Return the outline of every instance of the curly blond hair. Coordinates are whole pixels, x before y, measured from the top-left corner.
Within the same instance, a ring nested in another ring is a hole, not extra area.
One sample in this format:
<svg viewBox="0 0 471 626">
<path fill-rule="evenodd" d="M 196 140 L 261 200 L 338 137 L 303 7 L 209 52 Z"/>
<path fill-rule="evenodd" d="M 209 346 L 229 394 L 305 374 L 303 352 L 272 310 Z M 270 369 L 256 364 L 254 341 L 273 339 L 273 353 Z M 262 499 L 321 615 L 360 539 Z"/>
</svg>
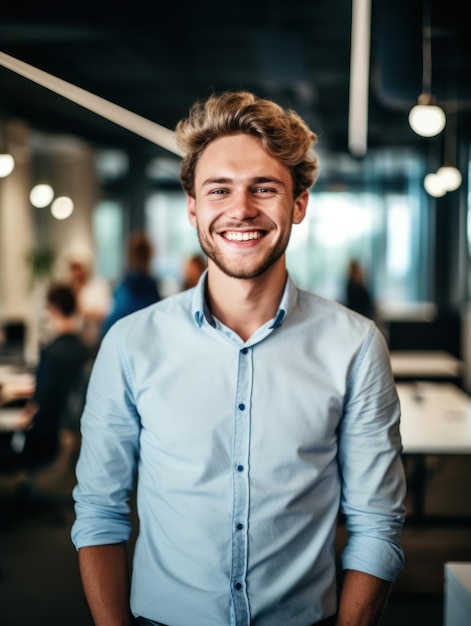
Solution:
<svg viewBox="0 0 471 626">
<path fill-rule="evenodd" d="M 294 198 L 311 187 L 316 181 L 318 172 L 318 158 L 314 148 L 317 141 L 317 136 L 297 113 L 290 109 L 285 109 L 273 101 L 260 98 L 246 90 L 211 95 L 205 102 L 197 101 L 190 109 L 188 116 L 179 121 L 176 127 L 176 140 L 184 155 L 180 175 L 180 180 L 186 194 L 195 197 L 194 183 L 196 166 L 207 145 L 221 136 L 243 133 L 259 138 L 267 152 L 290 169 L 293 181 Z"/>
</svg>

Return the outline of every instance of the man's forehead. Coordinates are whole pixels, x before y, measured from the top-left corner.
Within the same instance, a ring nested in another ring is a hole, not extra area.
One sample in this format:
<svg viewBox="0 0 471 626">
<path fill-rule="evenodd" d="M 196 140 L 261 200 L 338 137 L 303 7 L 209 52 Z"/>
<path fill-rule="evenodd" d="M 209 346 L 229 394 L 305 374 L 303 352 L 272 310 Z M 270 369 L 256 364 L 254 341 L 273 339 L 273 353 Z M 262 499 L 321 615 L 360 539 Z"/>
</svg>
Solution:
<svg viewBox="0 0 471 626">
<path fill-rule="evenodd" d="M 195 178 L 199 178 L 199 184 L 210 179 L 228 182 L 236 177 L 242 176 L 254 181 L 265 182 L 277 179 L 281 181 L 292 178 L 289 169 L 280 161 L 266 151 L 260 139 L 247 134 L 238 134 L 216 138 L 206 148 L 196 165 Z"/>
</svg>

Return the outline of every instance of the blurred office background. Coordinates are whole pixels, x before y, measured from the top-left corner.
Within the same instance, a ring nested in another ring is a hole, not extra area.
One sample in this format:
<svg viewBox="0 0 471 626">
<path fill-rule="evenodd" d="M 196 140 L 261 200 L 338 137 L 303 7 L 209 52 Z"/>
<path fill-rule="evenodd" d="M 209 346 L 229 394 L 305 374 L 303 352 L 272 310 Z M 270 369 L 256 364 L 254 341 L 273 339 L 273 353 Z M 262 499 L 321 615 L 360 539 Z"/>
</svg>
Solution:
<svg viewBox="0 0 471 626">
<path fill-rule="evenodd" d="M 469 182 L 471 131 L 471 46 L 463 4 L 455 0 L 385 0 L 369 1 L 325 0 L 290 2 L 283 0 L 236 0 L 230 3 L 202 0 L 166 8 L 137 1 L 121 8 L 101 1 L 90 11 L 47 2 L 27 7 L 11 4 L 2 8 L 0 27 L 0 52 L 9 56 L 0 66 L 0 153 L 14 156 L 14 169 L 0 180 L 0 325 L 19 331 L 25 364 L 35 364 L 41 335 L 40 322 L 45 282 L 63 273 L 71 252 L 92 255 L 95 272 L 115 286 L 125 268 L 125 240 L 131 231 L 144 228 L 155 245 L 152 273 L 165 297 L 181 288 L 183 260 L 199 249 L 195 231 L 188 224 L 184 197 L 178 181 L 180 156 L 167 148 L 68 99 L 7 66 L 12 57 L 171 130 L 196 99 L 203 99 L 213 91 L 244 88 L 296 109 L 319 135 L 320 176 L 312 191 L 307 219 L 294 229 L 288 253 L 288 268 L 299 285 L 343 302 L 347 265 L 353 257 L 361 262 L 375 300 L 377 320 L 393 349 L 444 349 L 466 364 L 460 385 L 470 391 L 471 338 L 469 324 L 471 231 Z M 400 592 L 437 594 L 429 606 L 435 614 L 441 614 L 443 561 L 451 557 L 471 560 L 469 535 L 462 528 L 451 535 L 456 543 L 447 554 L 442 536 L 408 534 L 407 539 L 423 566 L 425 553 L 437 559 L 427 588 L 427 568 L 421 567 L 398 587 Z M 420 135 L 410 127 L 409 113 L 419 102 L 429 107 L 437 103 L 445 114 L 445 126 L 438 134 Z M 48 182 L 55 194 L 44 206 L 35 207 L 29 193 L 38 184 Z M 440 168 L 447 166 L 461 178 L 455 186 L 441 187 Z M 470 469 L 461 458 L 446 480 L 452 485 Z M 453 512 L 471 513 L 458 495 Z"/>
<path fill-rule="evenodd" d="M 358 0 L 360 25 L 356 39 L 364 48 L 356 53 L 352 47 L 352 3 L 341 0 L 311 2 L 238 2 L 225 6 L 208 0 L 162 16 L 157 9 L 137 4 L 121 13 L 104 2 L 98 14 L 78 10 L 70 18 L 61 6 L 24 9 L 6 7 L 0 26 L 0 51 L 172 130 L 194 100 L 205 97 L 214 90 L 246 88 L 297 109 L 319 135 L 320 175 L 312 194 L 308 218 L 294 230 L 288 257 L 289 267 L 299 285 L 341 300 L 349 258 L 358 257 L 367 273 L 380 319 L 421 317 L 428 320 L 461 316 L 469 297 L 469 267 L 468 184 L 471 90 L 471 50 L 462 9 L 457 0 L 445 4 L 434 0 L 379 0 L 368 15 L 368 1 Z M 156 245 L 152 271 L 167 295 L 180 287 L 182 259 L 198 249 L 195 232 L 187 223 L 184 198 L 178 182 L 179 156 L 7 68 L 0 66 L 0 151 L 14 156 L 15 169 L 0 181 L 0 317 L 25 319 L 31 343 L 29 358 L 35 357 L 32 274 L 42 268 L 49 252 L 54 255 L 51 272 L 60 273 L 65 256 L 77 248 L 92 253 L 96 271 L 114 284 L 123 273 L 125 238 L 131 229 L 145 228 Z M 446 128 L 432 138 L 419 135 L 409 126 L 408 115 L 423 93 L 431 93 L 446 115 Z M 445 165 L 456 167 L 463 181 L 455 191 L 427 193 L 423 179 Z M 51 183 L 55 198 L 40 209 L 33 207 L 29 193 L 37 183 Z M 443 339 L 455 349 L 460 338 L 456 335 Z M 354 74 L 353 59 L 363 59 L 363 67 Z M 72 200 L 72 204 L 53 204 L 63 195 Z"/>
</svg>

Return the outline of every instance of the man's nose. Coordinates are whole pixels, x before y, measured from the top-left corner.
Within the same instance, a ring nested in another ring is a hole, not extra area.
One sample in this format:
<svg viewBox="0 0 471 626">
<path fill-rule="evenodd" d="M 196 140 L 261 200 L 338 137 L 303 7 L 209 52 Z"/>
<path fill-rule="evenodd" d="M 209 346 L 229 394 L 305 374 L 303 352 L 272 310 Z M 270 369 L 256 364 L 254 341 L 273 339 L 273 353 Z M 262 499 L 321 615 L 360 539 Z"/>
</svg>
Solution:
<svg viewBox="0 0 471 626">
<path fill-rule="evenodd" d="M 259 213 L 258 204 L 252 194 L 247 190 L 235 191 L 232 197 L 230 212 L 231 217 L 239 219 L 246 219 L 254 217 Z"/>
</svg>

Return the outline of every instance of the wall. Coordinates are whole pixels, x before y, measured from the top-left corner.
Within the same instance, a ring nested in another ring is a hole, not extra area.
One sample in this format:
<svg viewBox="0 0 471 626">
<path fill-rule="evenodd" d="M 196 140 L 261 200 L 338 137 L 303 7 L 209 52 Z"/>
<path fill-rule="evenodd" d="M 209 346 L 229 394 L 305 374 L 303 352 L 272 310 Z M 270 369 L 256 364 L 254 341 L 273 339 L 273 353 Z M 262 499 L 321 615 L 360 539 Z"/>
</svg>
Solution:
<svg viewBox="0 0 471 626">
<path fill-rule="evenodd" d="M 27 257 L 34 247 L 47 245 L 54 249 L 57 254 L 52 277 L 64 276 L 65 258 L 74 251 L 80 250 L 92 255 L 94 251 L 91 216 L 100 196 L 99 186 L 94 167 L 94 152 L 86 145 L 72 137 L 50 137 L 33 132 L 27 125 L 18 121 L 10 121 L 7 125 L 7 140 L 9 148 L 15 159 L 15 167 L 11 175 L 0 180 L 0 320 L 22 319 L 27 326 L 25 356 L 28 363 L 36 363 L 40 337 L 40 322 L 44 307 L 44 294 L 47 282 L 51 277 L 41 281 L 33 281 L 31 270 Z M 48 159 L 50 165 L 51 182 L 59 194 L 69 194 L 74 201 L 75 209 L 71 217 L 65 220 L 56 220 L 50 213 L 50 208 L 34 209 L 29 200 L 29 191 L 36 182 L 33 164 L 33 154 L 37 163 L 38 158 Z"/>
</svg>

